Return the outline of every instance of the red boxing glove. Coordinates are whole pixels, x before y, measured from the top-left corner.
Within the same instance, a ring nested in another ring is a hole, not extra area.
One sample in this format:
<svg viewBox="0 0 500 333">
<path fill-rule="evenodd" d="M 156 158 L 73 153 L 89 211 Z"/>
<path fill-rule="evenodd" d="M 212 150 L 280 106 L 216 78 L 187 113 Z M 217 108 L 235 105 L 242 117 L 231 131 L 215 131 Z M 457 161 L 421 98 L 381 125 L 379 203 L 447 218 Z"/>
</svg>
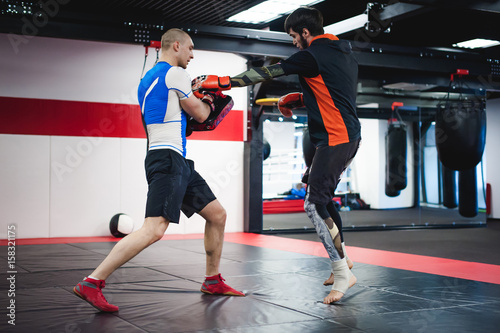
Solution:
<svg viewBox="0 0 500 333">
<path fill-rule="evenodd" d="M 215 92 L 220 91 L 227 90 L 231 89 L 230 77 L 228 76 L 219 77 L 215 75 L 203 75 L 199 76 L 192 80 L 192 89 L 196 97 L 201 98 L 203 97 L 204 92 Z"/>
<path fill-rule="evenodd" d="M 291 117 L 293 114 L 292 109 L 302 107 L 304 106 L 303 98 L 303 94 L 301 93 L 291 93 L 281 97 L 278 102 L 278 108 L 281 113 L 284 117 Z"/>
</svg>

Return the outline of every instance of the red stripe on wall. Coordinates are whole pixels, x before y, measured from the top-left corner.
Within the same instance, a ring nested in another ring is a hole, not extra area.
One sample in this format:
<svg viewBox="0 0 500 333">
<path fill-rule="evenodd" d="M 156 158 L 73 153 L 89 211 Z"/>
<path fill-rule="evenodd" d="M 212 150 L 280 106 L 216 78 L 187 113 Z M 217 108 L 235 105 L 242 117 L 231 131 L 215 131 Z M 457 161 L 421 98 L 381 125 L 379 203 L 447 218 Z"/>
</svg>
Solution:
<svg viewBox="0 0 500 333">
<path fill-rule="evenodd" d="M 224 119 L 217 127 L 217 128 L 211 131 L 201 131 L 193 132 L 188 138 L 188 140 L 204 140 L 227 141 L 244 141 L 243 122 L 243 118 L 244 114 L 243 111 L 236 110 L 232 110 L 226 115 Z"/>
<path fill-rule="evenodd" d="M 74 136 L 146 138 L 141 119 L 140 109 L 138 105 L 69 101 L 0 97 L 0 133 L 7 134 Z"/>
<path fill-rule="evenodd" d="M 139 105 L 54 100 L 0 97 L 0 133 L 7 134 L 40 135 L 71 136 L 102 137 L 146 138 L 141 118 Z M 233 141 L 243 141 L 243 111 L 232 110 L 216 129 L 210 132 L 198 132 L 189 137 L 190 140 L 210 140 Z"/>
</svg>

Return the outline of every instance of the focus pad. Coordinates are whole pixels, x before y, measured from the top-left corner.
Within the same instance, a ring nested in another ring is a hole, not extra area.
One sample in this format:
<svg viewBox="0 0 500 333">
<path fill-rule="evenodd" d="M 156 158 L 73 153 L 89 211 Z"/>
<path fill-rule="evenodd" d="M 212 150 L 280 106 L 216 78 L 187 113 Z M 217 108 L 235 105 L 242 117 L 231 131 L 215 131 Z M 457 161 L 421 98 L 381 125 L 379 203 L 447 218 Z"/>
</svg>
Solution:
<svg viewBox="0 0 500 333">
<path fill-rule="evenodd" d="M 211 112 L 209 116 L 203 123 L 199 123 L 194 120 L 190 120 L 189 124 L 190 128 L 194 131 L 209 131 L 215 129 L 224 118 L 231 110 L 234 104 L 232 97 L 228 95 L 225 95 L 220 92 L 215 93 L 214 103 L 215 107 L 213 112 Z"/>
</svg>

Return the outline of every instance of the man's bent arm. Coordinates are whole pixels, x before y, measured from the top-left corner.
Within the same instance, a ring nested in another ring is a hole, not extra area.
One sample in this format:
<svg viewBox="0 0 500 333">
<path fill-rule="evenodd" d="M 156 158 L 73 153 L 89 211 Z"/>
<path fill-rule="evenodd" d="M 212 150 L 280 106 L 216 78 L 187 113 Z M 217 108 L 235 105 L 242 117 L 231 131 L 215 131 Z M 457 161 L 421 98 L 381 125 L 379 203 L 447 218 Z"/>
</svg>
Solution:
<svg viewBox="0 0 500 333">
<path fill-rule="evenodd" d="M 200 123 L 204 122 L 209 116 L 211 111 L 209 106 L 196 97 L 192 94 L 187 98 L 179 101 L 183 110 L 187 112 L 193 119 Z"/>
</svg>

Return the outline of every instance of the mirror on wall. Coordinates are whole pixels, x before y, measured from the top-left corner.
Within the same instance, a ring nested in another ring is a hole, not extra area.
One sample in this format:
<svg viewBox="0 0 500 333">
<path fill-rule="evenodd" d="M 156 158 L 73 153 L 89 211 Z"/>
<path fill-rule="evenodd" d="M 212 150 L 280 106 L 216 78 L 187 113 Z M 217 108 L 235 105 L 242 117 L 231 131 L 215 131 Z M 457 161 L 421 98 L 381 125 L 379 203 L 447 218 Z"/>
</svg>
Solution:
<svg viewBox="0 0 500 333">
<path fill-rule="evenodd" d="M 400 151 L 395 154 L 388 153 L 388 135 L 392 124 L 386 119 L 361 118 L 362 130 L 362 142 L 356 157 L 344 173 L 333 200 L 341 215 L 344 227 L 360 230 L 404 228 L 470 226 L 486 223 L 485 186 L 484 182 L 485 158 L 477 165 L 472 187 L 464 195 L 469 198 L 477 196 L 477 210 L 464 215 L 458 208 L 460 172 L 447 172 L 439 160 L 436 145 L 436 124 L 431 120 L 422 122 L 415 118 L 400 121 L 406 130 L 396 138 L 399 142 Z M 268 116 L 263 122 L 264 155 L 263 166 L 263 231 L 271 232 L 283 230 L 306 231 L 314 230 L 303 209 L 305 186 L 301 181 L 306 165 L 304 157 L 304 136 L 307 132 L 307 116 L 294 119 L 284 119 L 277 116 Z M 395 175 L 386 172 L 391 159 L 399 163 L 395 172 L 403 188 L 393 193 L 387 188 L 388 178 Z"/>
</svg>

